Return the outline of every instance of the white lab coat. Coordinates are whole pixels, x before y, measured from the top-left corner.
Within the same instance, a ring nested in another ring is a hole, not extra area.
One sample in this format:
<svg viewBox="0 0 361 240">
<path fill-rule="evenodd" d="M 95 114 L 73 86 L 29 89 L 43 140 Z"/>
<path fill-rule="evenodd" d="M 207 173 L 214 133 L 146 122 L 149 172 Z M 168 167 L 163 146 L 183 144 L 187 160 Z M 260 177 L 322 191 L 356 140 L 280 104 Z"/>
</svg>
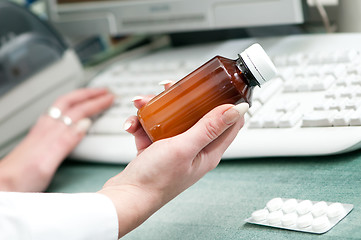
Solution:
<svg viewBox="0 0 361 240">
<path fill-rule="evenodd" d="M 73 194 L 51 193 L 22 193 L 0 192 L 0 240 L 7 240 L 71 240 L 116 240 L 118 235 L 118 221 L 115 207 L 110 199 L 104 195 L 96 193 L 83 193 Z"/>
</svg>

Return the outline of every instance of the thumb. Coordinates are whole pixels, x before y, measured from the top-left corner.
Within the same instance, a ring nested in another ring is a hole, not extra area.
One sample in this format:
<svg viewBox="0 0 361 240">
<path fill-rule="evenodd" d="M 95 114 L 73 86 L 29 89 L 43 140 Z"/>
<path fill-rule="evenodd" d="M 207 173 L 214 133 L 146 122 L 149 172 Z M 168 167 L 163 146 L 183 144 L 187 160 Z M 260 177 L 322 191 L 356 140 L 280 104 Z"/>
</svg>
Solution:
<svg viewBox="0 0 361 240">
<path fill-rule="evenodd" d="M 208 113 L 195 124 L 194 126 L 184 133 L 180 135 L 181 141 L 192 145 L 194 150 L 194 154 L 198 154 L 200 150 L 205 147 L 216 139 L 225 131 L 240 119 L 245 113 L 249 107 L 249 103 L 241 103 L 237 105 L 226 104 L 215 108 Z M 187 137 L 187 139 L 181 139 Z"/>
<path fill-rule="evenodd" d="M 81 135 L 81 136 L 86 134 L 87 130 L 88 131 L 92 124 L 92 121 L 88 118 L 84 118 L 80 120 L 74 125 L 76 126 L 74 126 L 76 133 L 77 131 L 77 134 Z"/>
</svg>

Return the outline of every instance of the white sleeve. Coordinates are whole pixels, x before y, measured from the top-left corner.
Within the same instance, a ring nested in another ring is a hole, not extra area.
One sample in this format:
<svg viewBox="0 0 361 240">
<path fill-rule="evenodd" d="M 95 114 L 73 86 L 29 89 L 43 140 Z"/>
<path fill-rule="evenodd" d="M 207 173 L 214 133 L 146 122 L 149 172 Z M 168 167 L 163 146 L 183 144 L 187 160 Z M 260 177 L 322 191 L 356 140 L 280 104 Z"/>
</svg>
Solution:
<svg viewBox="0 0 361 240">
<path fill-rule="evenodd" d="M 91 240 L 114 240 L 118 239 L 118 221 L 115 207 L 110 199 L 104 195 L 97 193 L 64 194 L 60 193 L 22 193 L 0 192 L 0 239 L 9 239 L 58 240 L 78 240 L 82 239 Z"/>
</svg>

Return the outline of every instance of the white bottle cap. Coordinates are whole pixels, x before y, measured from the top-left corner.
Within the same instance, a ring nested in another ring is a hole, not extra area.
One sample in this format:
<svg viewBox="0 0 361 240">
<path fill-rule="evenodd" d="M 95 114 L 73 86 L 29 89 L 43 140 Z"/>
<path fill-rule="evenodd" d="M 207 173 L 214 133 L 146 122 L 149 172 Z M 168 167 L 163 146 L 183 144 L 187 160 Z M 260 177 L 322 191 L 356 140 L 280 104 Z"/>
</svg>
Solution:
<svg viewBox="0 0 361 240">
<path fill-rule="evenodd" d="M 246 65 L 251 72 L 259 83 L 259 84 L 263 84 L 277 75 L 277 71 L 276 68 L 271 60 L 264 50 L 258 43 L 252 45 L 243 51 L 240 55 Z"/>
</svg>

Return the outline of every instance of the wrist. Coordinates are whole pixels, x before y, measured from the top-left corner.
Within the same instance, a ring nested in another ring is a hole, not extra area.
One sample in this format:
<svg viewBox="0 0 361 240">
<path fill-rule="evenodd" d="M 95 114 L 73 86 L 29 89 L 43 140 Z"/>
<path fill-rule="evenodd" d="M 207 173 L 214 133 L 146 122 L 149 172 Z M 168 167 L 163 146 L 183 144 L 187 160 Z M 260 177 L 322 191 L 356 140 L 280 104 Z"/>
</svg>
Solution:
<svg viewBox="0 0 361 240">
<path fill-rule="evenodd" d="M 13 191 L 17 188 L 16 186 L 16 182 L 14 177 L 6 171 L 2 171 L 2 164 L 0 164 L 0 191 L 4 191 L 9 192 Z"/>
<path fill-rule="evenodd" d="M 119 185 L 117 186 L 105 187 L 97 193 L 103 194 L 108 197 L 113 203 L 116 209 L 118 218 L 119 232 L 119 238 L 125 235 L 140 225 L 146 220 L 163 205 L 162 200 L 155 194 L 146 191 L 137 186 L 133 185 Z"/>
<path fill-rule="evenodd" d="M 3 159 L 1 160 L 0 165 L 0 191 L 23 192 L 35 192 L 44 191 L 48 185 L 50 181 L 53 174 L 50 170 L 45 167 L 39 162 L 39 158 L 32 158 L 30 155 L 28 158 L 22 154 L 21 147 L 14 150 Z"/>
</svg>

